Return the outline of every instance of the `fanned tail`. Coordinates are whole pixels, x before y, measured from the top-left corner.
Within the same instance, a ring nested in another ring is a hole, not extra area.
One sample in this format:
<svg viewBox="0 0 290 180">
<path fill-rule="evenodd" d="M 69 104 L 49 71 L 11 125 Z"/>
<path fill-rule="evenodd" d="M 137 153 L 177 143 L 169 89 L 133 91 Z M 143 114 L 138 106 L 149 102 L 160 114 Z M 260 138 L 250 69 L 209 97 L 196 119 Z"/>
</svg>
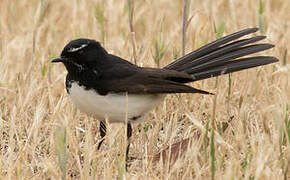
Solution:
<svg viewBox="0 0 290 180">
<path fill-rule="evenodd" d="M 165 69 L 169 69 L 187 73 L 191 75 L 195 81 L 221 75 L 246 69 L 264 65 L 273 63 L 278 61 L 278 59 L 274 57 L 268 56 L 258 56 L 246 58 L 240 58 L 242 57 L 270 49 L 275 46 L 271 44 L 257 44 L 251 45 L 251 44 L 262 40 L 266 38 L 266 36 L 258 36 L 246 39 L 236 40 L 244 36 L 258 31 L 258 28 L 249 28 L 244 30 L 234 33 L 212 42 L 184 56 L 164 67 Z"/>
</svg>

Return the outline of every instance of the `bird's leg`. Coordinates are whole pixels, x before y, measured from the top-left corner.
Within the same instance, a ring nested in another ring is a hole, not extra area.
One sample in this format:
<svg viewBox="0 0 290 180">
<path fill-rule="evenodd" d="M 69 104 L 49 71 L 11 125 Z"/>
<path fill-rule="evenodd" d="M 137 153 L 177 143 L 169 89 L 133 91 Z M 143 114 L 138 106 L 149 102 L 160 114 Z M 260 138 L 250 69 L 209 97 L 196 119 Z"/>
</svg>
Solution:
<svg viewBox="0 0 290 180">
<path fill-rule="evenodd" d="M 100 135 L 102 139 L 99 143 L 98 146 L 98 150 L 99 150 L 104 140 L 104 138 L 106 134 L 106 126 L 104 122 L 102 121 L 100 121 L 100 130 L 99 128 L 100 132 Z"/>
<path fill-rule="evenodd" d="M 132 128 L 131 123 L 128 123 L 127 126 L 127 141 L 128 143 L 126 151 L 126 162 L 128 162 L 128 157 L 130 145 L 130 138 L 132 135 Z"/>
</svg>

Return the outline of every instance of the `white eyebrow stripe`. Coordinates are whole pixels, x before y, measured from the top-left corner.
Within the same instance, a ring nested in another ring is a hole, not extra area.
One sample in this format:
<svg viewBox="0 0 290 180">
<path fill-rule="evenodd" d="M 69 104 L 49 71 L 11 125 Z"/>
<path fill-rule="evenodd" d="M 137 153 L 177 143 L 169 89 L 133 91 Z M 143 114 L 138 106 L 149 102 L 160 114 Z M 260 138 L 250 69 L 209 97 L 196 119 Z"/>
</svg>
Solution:
<svg viewBox="0 0 290 180">
<path fill-rule="evenodd" d="M 70 52 L 74 52 L 84 48 L 84 47 L 88 46 L 88 44 L 84 44 L 79 47 L 75 48 L 71 48 L 67 51 Z"/>
</svg>

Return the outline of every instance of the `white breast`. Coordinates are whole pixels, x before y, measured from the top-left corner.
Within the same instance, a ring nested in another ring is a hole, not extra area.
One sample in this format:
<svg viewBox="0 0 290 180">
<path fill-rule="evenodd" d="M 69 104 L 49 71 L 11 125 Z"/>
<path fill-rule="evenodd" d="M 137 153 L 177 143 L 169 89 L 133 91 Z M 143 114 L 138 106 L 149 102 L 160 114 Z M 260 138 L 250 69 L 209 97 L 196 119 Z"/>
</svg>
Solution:
<svg viewBox="0 0 290 180">
<path fill-rule="evenodd" d="M 70 96 L 73 103 L 76 107 L 82 111 L 99 119 L 100 120 L 105 120 L 107 117 L 109 122 L 126 122 L 126 113 L 128 116 L 128 122 L 139 122 L 143 120 L 146 113 L 154 108 L 164 99 L 165 95 L 156 94 L 152 95 L 134 95 L 130 94 L 128 97 L 124 94 L 116 94 L 110 93 L 104 96 L 98 94 L 93 90 L 85 90 L 83 86 L 79 86 L 76 82 L 73 82 L 69 91 Z"/>
</svg>

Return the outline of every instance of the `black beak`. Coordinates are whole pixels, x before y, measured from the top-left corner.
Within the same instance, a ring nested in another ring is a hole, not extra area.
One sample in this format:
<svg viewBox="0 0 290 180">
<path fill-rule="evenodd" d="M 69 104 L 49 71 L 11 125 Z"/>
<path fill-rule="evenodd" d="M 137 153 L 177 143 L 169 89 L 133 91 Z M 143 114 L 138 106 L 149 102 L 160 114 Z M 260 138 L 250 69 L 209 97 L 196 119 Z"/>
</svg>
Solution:
<svg viewBox="0 0 290 180">
<path fill-rule="evenodd" d="M 67 59 L 66 58 L 58 57 L 56 58 L 51 61 L 52 63 L 65 62 Z"/>
</svg>

